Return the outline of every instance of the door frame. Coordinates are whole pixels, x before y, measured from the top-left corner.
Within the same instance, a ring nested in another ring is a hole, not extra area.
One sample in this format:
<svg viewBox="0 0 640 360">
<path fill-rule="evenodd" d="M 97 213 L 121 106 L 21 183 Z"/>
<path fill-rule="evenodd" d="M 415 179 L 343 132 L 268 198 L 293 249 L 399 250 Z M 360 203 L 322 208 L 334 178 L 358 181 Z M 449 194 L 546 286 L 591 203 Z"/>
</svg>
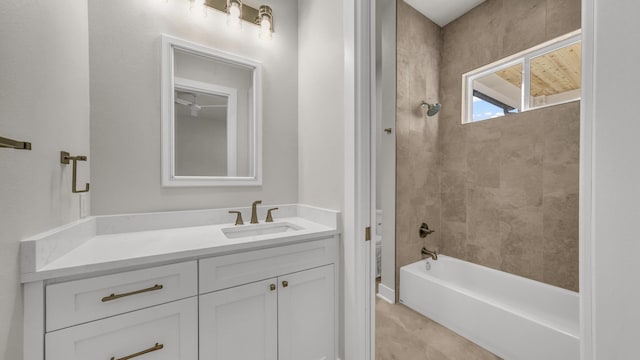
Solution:
<svg viewBox="0 0 640 360">
<path fill-rule="evenodd" d="M 595 309 L 593 305 L 594 293 L 594 281 L 593 261 L 595 243 L 594 238 L 595 230 L 593 222 L 595 207 L 593 201 L 593 175 L 595 158 L 593 154 L 595 129 L 594 115 L 595 111 L 595 69 L 594 65 L 595 51 L 595 0 L 582 0 L 581 7 L 582 15 L 582 88 L 580 110 L 580 173 L 579 202 L 579 263 L 580 319 L 581 360 L 591 360 L 595 359 L 594 325 Z"/>
<path fill-rule="evenodd" d="M 353 28 L 345 27 L 345 59 L 353 59 L 352 68 L 349 60 L 345 61 L 345 169 L 345 229 L 352 219 L 355 229 L 362 229 L 375 223 L 375 188 L 375 140 L 375 99 L 375 62 L 375 38 L 375 7 L 365 0 L 345 0 L 344 25 L 353 24 Z M 580 162 L 579 249 L 581 360 L 593 360 L 595 356 L 595 308 L 593 304 L 594 286 L 594 233 L 593 214 L 595 207 L 593 203 L 594 137 L 595 84 L 594 79 L 595 35 L 595 0 L 582 0 L 582 86 L 580 124 Z M 356 257 L 353 281 L 359 279 L 365 286 L 356 289 L 367 292 L 365 298 L 353 297 L 356 301 L 353 308 L 364 309 L 364 319 L 358 315 L 365 327 L 352 336 L 345 324 L 346 359 L 360 359 L 373 360 L 375 356 L 375 272 L 371 272 L 375 257 L 375 246 L 368 246 L 369 256 Z M 350 281 L 345 276 L 345 311 L 349 310 Z M 369 200 L 356 195 L 358 187 L 360 195 L 369 194 Z M 359 344 L 349 343 L 362 337 L 366 338 Z M 353 127 L 347 119 L 354 119 Z M 357 347 L 355 353 L 348 350 Z M 346 315 L 345 323 L 349 321 Z M 345 260 L 349 260 L 346 253 Z"/>
<path fill-rule="evenodd" d="M 344 332 L 345 360 L 370 360 L 374 358 L 375 313 L 373 308 L 375 298 L 371 296 L 375 288 L 371 262 L 375 248 L 370 241 L 365 240 L 366 228 L 372 226 L 375 220 L 371 205 L 375 198 L 375 179 L 372 175 L 372 147 L 372 107 L 376 89 L 372 85 L 373 75 L 371 65 L 375 58 L 372 30 L 375 17 L 374 9 L 370 0 L 344 0 L 343 5 L 344 61 L 344 142 L 345 146 L 344 181 L 343 243 L 344 257 Z"/>
</svg>

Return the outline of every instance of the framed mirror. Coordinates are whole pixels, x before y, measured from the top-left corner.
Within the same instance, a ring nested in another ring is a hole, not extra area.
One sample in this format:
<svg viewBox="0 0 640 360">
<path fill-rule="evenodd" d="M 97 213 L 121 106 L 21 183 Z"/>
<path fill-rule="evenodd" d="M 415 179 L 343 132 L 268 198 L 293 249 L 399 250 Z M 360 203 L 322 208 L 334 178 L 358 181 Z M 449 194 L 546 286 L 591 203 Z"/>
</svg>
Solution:
<svg viewBox="0 0 640 360">
<path fill-rule="evenodd" d="M 255 61 L 169 36 L 162 35 L 162 186 L 261 186 L 261 65 Z"/>
</svg>

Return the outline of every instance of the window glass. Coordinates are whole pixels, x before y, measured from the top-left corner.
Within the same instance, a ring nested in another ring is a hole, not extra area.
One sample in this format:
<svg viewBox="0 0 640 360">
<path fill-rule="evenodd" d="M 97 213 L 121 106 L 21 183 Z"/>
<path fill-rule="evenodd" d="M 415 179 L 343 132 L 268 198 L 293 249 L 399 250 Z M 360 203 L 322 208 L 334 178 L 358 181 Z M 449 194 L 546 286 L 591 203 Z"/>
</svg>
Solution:
<svg viewBox="0 0 640 360">
<path fill-rule="evenodd" d="M 462 123 L 467 123 L 491 119 L 514 113 L 518 113 L 573 101 L 580 100 L 581 94 L 581 34 L 578 30 L 471 71 L 462 75 L 463 96 L 462 109 Z"/>
<path fill-rule="evenodd" d="M 478 78 L 473 81 L 473 90 L 472 121 L 478 121 L 503 116 L 509 113 L 519 112 L 521 107 L 522 91 L 522 64 L 520 63 L 495 72 L 485 76 Z"/>
<path fill-rule="evenodd" d="M 562 103 L 575 100 L 580 98 L 581 78 L 581 43 L 576 43 L 531 59 L 530 106 L 532 108 Z"/>
</svg>

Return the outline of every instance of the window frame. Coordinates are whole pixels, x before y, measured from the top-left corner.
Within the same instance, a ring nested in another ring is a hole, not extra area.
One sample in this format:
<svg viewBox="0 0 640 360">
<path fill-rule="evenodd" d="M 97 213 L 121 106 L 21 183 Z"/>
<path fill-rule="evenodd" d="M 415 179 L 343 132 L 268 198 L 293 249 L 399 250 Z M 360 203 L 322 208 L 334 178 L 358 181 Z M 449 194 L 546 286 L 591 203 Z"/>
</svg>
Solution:
<svg viewBox="0 0 640 360">
<path fill-rule="evenodd" d="M 522 64 L 522 79 L 520 112 L 535 110 L 581 100 L 580 96 L 576 98 L 554 103 L 531 107 L 531 60 L 538 57 L 577 43 L 582 42 L 582 33 L 580 29 L 564 35 L 518 53 L 497 61 L 473 70 L 462 75 L 462 124 L 466 124 L 481 121 L 490 120 L 486 119 L 475 121 L 473 119 L 473 97 L 474 95 L 473 82 L 478 79 L 515 65 Z"/>
</svg>

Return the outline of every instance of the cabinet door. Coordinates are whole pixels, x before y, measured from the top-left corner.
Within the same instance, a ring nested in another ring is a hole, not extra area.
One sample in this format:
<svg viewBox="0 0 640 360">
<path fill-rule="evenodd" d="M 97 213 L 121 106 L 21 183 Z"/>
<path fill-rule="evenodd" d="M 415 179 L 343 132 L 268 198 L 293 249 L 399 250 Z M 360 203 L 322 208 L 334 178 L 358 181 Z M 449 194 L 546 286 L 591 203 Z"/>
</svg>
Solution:
<svg viewBox="0 0 640 360">
<path fill-rule="evenodd" d="M 45 360 L 72 360 L 137 358 L 139 356 L 147 360 L 198 360 L 197 337 L 197 298 L 191 298 L 141 310 L 48 333 L 45 338 L 46 353 Z"/>
<path fill-rule="evenodd" d="M 278 330 L 277 317 L 277 293 L 276 278 L 235 287 L 207 294 L 200 296 L 200 331 L 199 335 L 200 343 L 200 360 L 277 360 L 277 334 Z"/>
<path fill-rule="evenodd" d="M 278 278 L 279 286 L 278 294 L 279 354 L 279 360 L 327 360 L 334 359 L 335 322 L 334 275 L 333 265 L 329 265 L 284 276 Z"/>
</svg>

